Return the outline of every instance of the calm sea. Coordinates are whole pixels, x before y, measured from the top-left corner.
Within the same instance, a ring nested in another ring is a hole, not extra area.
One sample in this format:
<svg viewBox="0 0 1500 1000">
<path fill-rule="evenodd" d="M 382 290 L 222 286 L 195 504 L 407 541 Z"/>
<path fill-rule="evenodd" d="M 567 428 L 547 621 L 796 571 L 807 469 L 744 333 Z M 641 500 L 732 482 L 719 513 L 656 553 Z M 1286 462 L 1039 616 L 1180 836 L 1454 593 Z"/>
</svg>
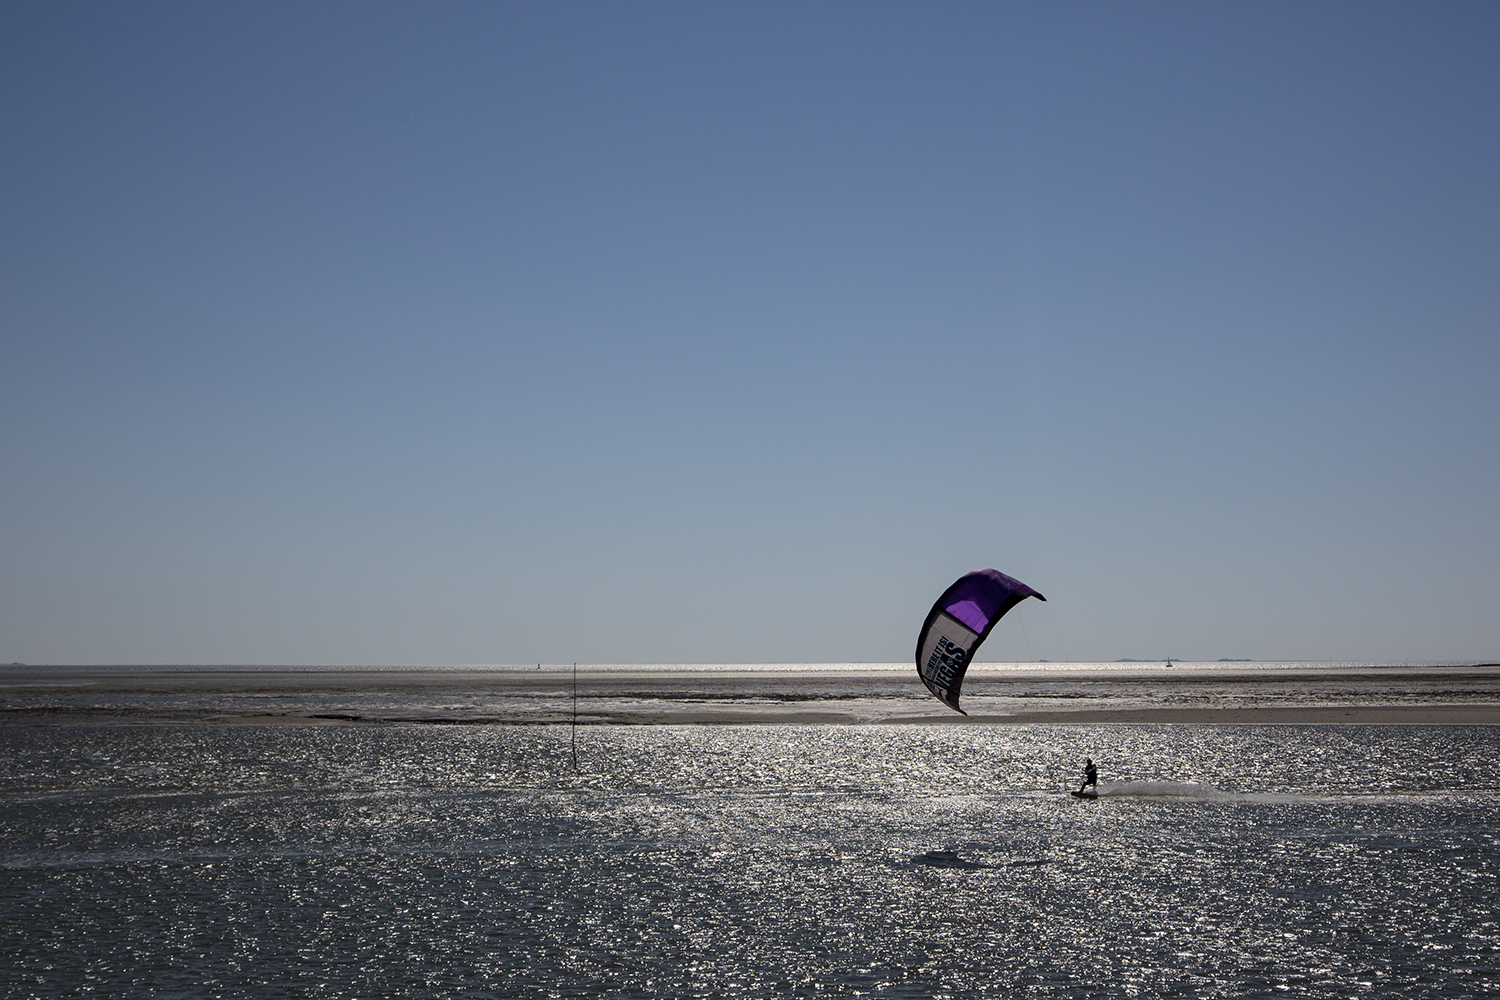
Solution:
<svg viewBox="0 0 1500 1000">
<path fill-rule="evenodd" d="M 1500 727 L 1304 726 L 817 726 L 579 727 L 558 726 L 8 726 L 0 730 L 0 996 L 465 997 L 1475 996 L 1500 994 L 1500 812 L 1494 790 Z M 1085 753 L 1099 761 L 1104 795 L 1090 803 L 1065 794 Z"/>
</svg>

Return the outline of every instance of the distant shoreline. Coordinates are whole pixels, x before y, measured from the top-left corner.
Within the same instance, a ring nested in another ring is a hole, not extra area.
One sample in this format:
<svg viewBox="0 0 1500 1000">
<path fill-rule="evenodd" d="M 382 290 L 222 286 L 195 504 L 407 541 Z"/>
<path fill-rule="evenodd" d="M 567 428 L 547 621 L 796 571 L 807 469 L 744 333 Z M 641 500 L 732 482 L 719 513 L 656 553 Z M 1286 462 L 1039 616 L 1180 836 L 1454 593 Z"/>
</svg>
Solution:
<svg viewBox="0 0 1500 1000">
<path fill-rule="evenodd" d="M 144 663 L 54 664 L 0 663 L 0 684 L 9 675 L 107 674 L 262 673 L 310 674 L 327 673 L 413 674 L 571 672 L 575 667 L 582 673 L 772 672 L 864 672 L 913 671 L 912 662 L 847 661 L 843 662 L 750 662 L 746 663 L 580 663 L 368 664 Z M 1105 661 L 1005 661 L 975 660 L 970 671 L 1077 673 L 1081 671 L 1156 670 L 1173 674 L 1198 671 L 1317 670 L 1354 671 L 1417 669 L 1469 669 L 1500 670 L 1500 662 L 1457 660 L 1386 661 L 1274 660 L 1222 659 L 1198 661 L 1173 659 L 1169 666 L 1163 659 L 1145 660 L 1127 658 Z"/>
<path fill-rule="evenodd" d="M 962 698 L 967 717 L 947 710 L 925 692 L 909 666 L 850 665 L 792 667 L 773 665 L 695 669 L 578 667 L 576 716 L 578 725 L 850 724 L 915 725 L 1137 724 L 1236 725 L 1367 724 L 1390 725 L 1500 725 L 1500 664 L 1221 667 L 1180 666 L 1122 670 L 977 664 L 970 672 Z M 451 669 L 0 668 L 0 725 L 567 725 L 575 722 L 572 666 L 537 669 Z"/>
</svg>

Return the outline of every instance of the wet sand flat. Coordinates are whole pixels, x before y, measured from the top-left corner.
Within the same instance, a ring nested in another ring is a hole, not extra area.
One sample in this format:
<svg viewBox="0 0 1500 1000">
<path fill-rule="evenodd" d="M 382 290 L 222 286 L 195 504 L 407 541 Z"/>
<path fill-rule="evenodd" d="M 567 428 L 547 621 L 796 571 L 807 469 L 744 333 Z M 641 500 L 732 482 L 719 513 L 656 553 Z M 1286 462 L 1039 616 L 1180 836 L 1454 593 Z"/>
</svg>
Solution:
<svg viewBox="0 0 1500 1000">
<path fill-rule="evenodd" d="M 909 666 L 889 665 L 602 668 L 578 668 L 553 668 L 240 668 L 12 667 L 0 669 L 0 724 L 248 724 L 271 725 L 448 724 L 750 724 L 1178 723 L 1187 724 L 1500 724 L 1500 665 L 1307 667 L 1269 669 L 1049 667 L 980 664 L 969 673 L 963 699 L 967 717 L 947 710 L 928 695 Z"/>
</svg>

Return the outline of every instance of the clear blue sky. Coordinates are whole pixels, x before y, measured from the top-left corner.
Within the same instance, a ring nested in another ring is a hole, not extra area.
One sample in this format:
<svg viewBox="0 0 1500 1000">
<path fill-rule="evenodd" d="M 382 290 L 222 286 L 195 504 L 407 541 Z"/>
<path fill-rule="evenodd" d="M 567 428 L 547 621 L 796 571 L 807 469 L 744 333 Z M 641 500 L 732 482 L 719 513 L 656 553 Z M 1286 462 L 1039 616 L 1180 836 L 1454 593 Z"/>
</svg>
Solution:
<svg viewBox="0 0 1500 1000">
<path fill-rule="evenodd" d="M 936 594 L 965 570 L 992 565 L 1043 591 L 996 630 L 982 658 L 1500 659 L 1500 6 L 1492 3 L 1018 4 L 975 3 L 44 3 L 0 6 L 0 660 L 36 663 L 353 663 L 903 661 Z"/>
</svg>

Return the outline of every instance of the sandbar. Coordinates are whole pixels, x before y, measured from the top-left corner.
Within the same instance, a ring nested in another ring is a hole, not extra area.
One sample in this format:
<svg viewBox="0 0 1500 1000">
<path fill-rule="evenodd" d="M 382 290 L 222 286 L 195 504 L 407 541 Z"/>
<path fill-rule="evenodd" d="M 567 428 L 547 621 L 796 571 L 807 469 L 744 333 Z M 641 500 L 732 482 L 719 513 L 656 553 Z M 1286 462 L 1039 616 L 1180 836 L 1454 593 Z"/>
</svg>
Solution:
<svg viewBox="0 0 1500 1000">
<path fill-rule="evenodd" d="M 971 724 L 1500 725 L 1500 664 L 1330 667 L 1314 666 L 1271 669 L 1052 669 L 1030 665 L 975 665 L 966 682 L 963 703 L 968 715 L 953 713 L 926 693 L 908 665 L 863 666 L 726 666 L 709 669 L 548 667 L 351 668 L 183 667 L 0 667 L 0 725 L 520 725 Z"/>
</svg>

